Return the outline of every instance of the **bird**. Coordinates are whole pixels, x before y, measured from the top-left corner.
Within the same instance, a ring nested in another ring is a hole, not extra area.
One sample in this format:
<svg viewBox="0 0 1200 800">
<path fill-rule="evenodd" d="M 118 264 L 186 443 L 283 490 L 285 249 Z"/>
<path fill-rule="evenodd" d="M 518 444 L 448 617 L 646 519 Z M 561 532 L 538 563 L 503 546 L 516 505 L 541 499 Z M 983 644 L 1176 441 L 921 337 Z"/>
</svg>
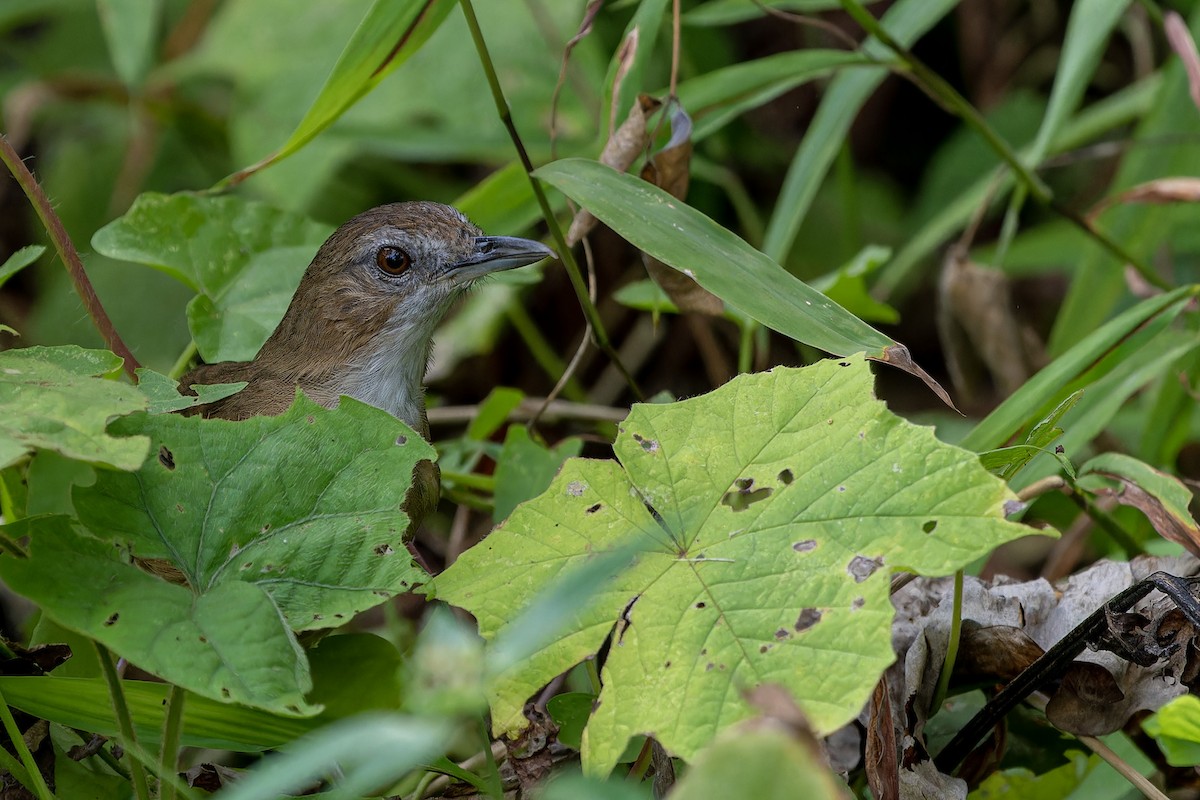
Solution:
<svg viewBox="0 0 1200 800">
<path fill-rule="evenodd" d="M 297 387 L 319 404 L 333 409 L 344 395 L 379 408 L 404 421 L 424 438 L 429 438 L 423 386 L 434 330 L 458 297 L 481 277 L 556 256 L 554 251 L 539 242 L 517 237 L 486 235 L 455 208 L 434 202 L 414 201 L 377 206 L 346 221 L 324 242 L 307 268 L 281 322 L 251 361 L 199 365 L 180 378 L 180 390 L 191 394 L 191 385 L 247 382 L 244 389 L 228 397 L 188 409 L 186 413 L 207 418 L 241 420 L 258 415 L 279 416 L 292 404 Z M 404 505 L 410 520 L 409 534 L 436 505 L 441 491 L 437 466 L 425 460 L 418 465 Z"/>
</svg>

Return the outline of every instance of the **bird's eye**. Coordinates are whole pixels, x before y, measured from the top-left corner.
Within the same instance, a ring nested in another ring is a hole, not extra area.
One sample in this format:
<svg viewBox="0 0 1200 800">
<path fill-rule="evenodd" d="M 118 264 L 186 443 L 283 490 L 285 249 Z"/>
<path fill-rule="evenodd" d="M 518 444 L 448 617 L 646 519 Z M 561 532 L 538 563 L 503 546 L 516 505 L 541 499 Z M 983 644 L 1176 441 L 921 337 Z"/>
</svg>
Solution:
<svg viewBox="0 0 1200 800">
<path fill-rule="evenodd" d="M 405 251 L 397 247 L 391 246 L 384 246 L 377 251 L 376 260 L 378 268 L 386 274 L 395 276 L 403 274 L 411 266 L 411 259 Z"/>
</svg>

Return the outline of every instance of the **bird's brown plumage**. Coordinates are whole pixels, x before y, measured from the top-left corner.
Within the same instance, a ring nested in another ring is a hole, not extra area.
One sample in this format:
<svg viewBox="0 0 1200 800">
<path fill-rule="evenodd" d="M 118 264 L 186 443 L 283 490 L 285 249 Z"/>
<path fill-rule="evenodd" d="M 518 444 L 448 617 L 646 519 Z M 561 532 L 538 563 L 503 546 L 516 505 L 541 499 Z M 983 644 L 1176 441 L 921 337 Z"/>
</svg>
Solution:
<svg viewBox="0 0 1200 800">
<path fill-rule="evenodd" d="M 187 413 L 236 421 L 259 415 L 280 415 L 292 404 L 297 386 L 318 403 L 333 408 L 344 394 L 388 410 L 428 439 L 422 384 L 433 330 L 460 293 L 482 274 L 531 263 L 554 254 L 537 242 L 505 237 L 486 237 L 456 209 L 427 201 L 383 205 L 360 214 L 339 227 L 323 244 L 306 271 L 281 322 L 251 362 L 226 362 L 197 366 L 179 381 L 184 392 L 192 385 L 247 381 L 246 388 L 227 398 L 195 407 Z M 439 493 L 437 466 L 428 461 L 419 463 L 405 505 L 414 526 L 436 505 Z M 400 249 L 408 266 L 399 274 L 391 274 L 380 260 L 384 248 Z"/>
</svg>

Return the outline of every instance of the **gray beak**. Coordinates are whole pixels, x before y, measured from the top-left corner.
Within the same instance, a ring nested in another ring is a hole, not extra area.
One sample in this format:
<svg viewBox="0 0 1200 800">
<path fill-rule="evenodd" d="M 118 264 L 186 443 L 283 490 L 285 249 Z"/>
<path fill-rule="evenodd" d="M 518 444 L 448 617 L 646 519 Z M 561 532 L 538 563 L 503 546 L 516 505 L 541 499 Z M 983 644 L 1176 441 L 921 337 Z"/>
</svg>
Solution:
<svg viewBox="0 0 1200 800">
<path fill-rule="evenodd" d="M 451 266 L 448 276 L 455 282 L 467 282 L 487 274 L 528 265 L 548 257 L 556 257 L 554 251 L 539 242 L 523 238 L 502 236 L 483 236 L 475 238 L 473 254 Z"/>
</svg>

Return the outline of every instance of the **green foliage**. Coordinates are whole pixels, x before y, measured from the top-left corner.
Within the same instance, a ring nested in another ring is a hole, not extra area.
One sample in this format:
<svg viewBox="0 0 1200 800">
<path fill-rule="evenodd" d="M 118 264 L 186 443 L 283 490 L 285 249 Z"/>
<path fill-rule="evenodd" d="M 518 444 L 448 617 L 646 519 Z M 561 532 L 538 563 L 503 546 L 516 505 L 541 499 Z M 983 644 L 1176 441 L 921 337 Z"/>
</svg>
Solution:
<svg viewBox="0 0 1200 800">
<path fill-rule="evenodd" d="M 631 777 L 679 778 L 669 797 L 884 796 L 878 777 L 851 765 L 848 786 L 815 757 L 813 738 L 858 717 L 897 651 L 889 580 L 897 571 L 1028 570 L 998 545 L 1028 533 L 1070 527 L 1087 553 L 1196 550 L 1192 454 L 1200 441 L 1197 199 L 1114 202 L 1121 191 L 1146 182 L 1195 179 L 1199 122 L 1184 62 L 1164 46 L 1158 5 L 1090 0 L 991 20 L 955 0 L 897 0 L 876 21 L 858 0 L 698 0 L 683 4 L 678 41 L 670 2 L 477 4 L 487 57 L 452 0 L 223 0 L 11 0 L 0 7 L 0 64 L 5 140 L 32 163 L 84 265 L 100 299 L 141 364 L 134 387 L 89 324 L 56 256 L 69 244 L 14 207 L 0 236 L 0 334 L 0 397 L 0 579 L 38 606 L 28 644 L 69 643 L 74 657 L 48 676 L 0 675 L 0 702 L 50 722 L 38 759 L 54 756 L 57 797 L 192 796 L 170 783 L 177 747 L 280 751 L 217 796 L 267 799 L 322 787 L 324 797 L 433 796 L 437 773 L 499 798 L 505 791 L 489 737 L 505 734 L 524 792 L 547 798 L 648 798 L 651 782 L 599 778 L 627 762 Z M 403 505 L 415 464 L 436 452 L 399 421 L 350 399 L 329 410 L 300 397 L 286 415 L 232 423 L 177 415 L 244 387 L 175 385 L 191 362 L 251 359 L 282 316 L 304 269 L 335 224 L 372 205 L 417 197 L 454 203 L 490 234 L 528 235 L 541 222 L 566 230 L 576 203 L 608 226 L 585 247 L 588 286 L 606 331 L 584 328 L 553 263 L 498 276 L 469 296 L 435 336 L 429 376 L 444 503 L 409 543 Z M 966 325 L 989 365 L 1028 360 L 1029 369 L 1009 397 L 991 389 L 960 419 L 880 366 L 879 391 L 893 409 L 917 410 L 953 448 L 875 400 L 866 359 L 895 363 L 910 351 L 935 376 L 943 370 L 929 330 L 953 302 L 939 254 L 956 239 L 964 260 L 1009 282 L 976 316 L 1012 313 L 1006 332 Z M 1042 739 L 1013 724 L 970 796 L 1119 797 L 1125 785 L 1095 757 L 1030 756 Z M 906 738 L 899 772 L 910 780 L 949 781 L 920 756 L 965 722 L 961 709 L 892 708 Z M 1196 763 L 1195 698 L 1168 703 L 1144 724 L 1173 765 Z M 726 312 L 709 320 L 693 313 L 646 260 L 662 262 L 716 295 Z M 647 395 L 692 398 L 626 408 L 639 393 L 579 342 L 609 339 Z M 609 141 L 641 94 L 654 89 L 665 106 L 627 140 Z M 130 756 L 67 757 L 78 730 L 115 737 Z M 581 751 L 587 777 L 556 765 L 545 782 L 535 766 L 545 743 Z M 0 768 L 45 800 L 32 756 L 0 747 Z M 164 682 L 106 680 L 107 651 Z M 464 614 L 400 594 L 417 587 L 476 616 L 482 641 Z M 1137 772 L 1153 764 L 1122 738 L 1109 742 Z M 6 641 L 6 672 L 40 662 Z M 689 139 L 665 144 L 680 110 L 694 122 Z M 562 400 L 527 418 L 567 370 Z M 849 46 L 847 18 L 876 34 Z M 848 12 L 793 31 L 792 19 Z M 868 704 L 868 735 L 879 733 L 881 711 Z M 324 633 L 351 620 L 370 631 Z"/>
<path fill-rule="evenodd" d="M 613 447 L 621 462 L 569 460 L 545 494 L 520 508 L 481 546 L 465 554 L 433 583 L 438 597 L 471 610 L 486 637 L 498 634 L 549 579 L 592 554 L 633 543 L 637 562 L 589 605 L 579 609 L 570 629 L 497 685 L 492 704 L 495 723 L 504 731 L 523 727 L 522 704 L 539 685 L 596 651 L 620 616 L 619 641 L 604 669 L 605 688 L 584 740 L 585 765 L 603 774 L 614 766 L 630 733 L 651 732 L 671 751 L 690 759 L 718 730 L 750 713 L 734 687 L 778 682 L 792 690 L 819 731 L 832 731 L 855 715 L 891 658 L 887 567 L 939 574 L 950 572 L 1025 530 L 1003 520 L 1003 506 L 1013 496 L 975 464 L 972 454 L 939 444 L 928 431 L 911 427 L 870 397 L 870 371 L 861 357 L 736 379 L 707 396 L 675 404 L 635 406 Z M 936 487 L 907 492 L 937 475 Z"/>
</svg>

